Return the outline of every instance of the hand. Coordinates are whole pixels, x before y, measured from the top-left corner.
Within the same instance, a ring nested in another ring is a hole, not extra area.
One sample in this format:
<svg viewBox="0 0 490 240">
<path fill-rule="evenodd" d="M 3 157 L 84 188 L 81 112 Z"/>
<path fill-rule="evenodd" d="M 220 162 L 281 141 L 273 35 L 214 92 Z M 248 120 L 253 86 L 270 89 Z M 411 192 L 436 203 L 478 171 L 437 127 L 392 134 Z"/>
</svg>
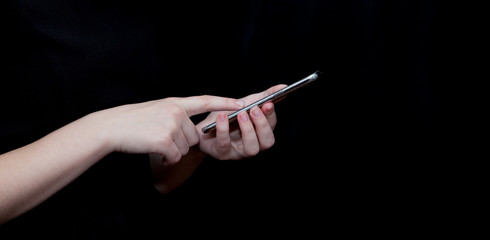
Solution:
<svg viewBox="0 0 490 240">
<path fill-rule="evenodd" d="M 272 147 L 275 141 L 273 130 L 277 122 L 276 116 L 273 103 L 266 103 L 261 108 L 257 107 L 252 108 L 250 114 L 243 112 L 237 116 L 238 127 L 232 127 L 229 123 L 226 112 L 213 112 L 203 121 L 196 126 L 198 130 L 200 138 L 199 145 L 201 151 L 217 159 L 223 160 L 234 159 L 241 159 L 253 156 L 264 150 Z M 246 104 L 252 103 L 287 86 L 285 85 L 277 85 L 261 93 L 253 94 L 241 99 Z M 201 128 L 214 121 L 216 121 L 216 131 L 206 134 L 202 133 Z"/>
<path fill-rule="evenodd" d="M 198 132 L 189 117 L 198 114 L 211 111 L 222 110 L 236 110 L 241 107 L 234 99 L 209 96 L 196 96 L 198 97 L 176 98 L 166 98 L 166 99 L 122 106 L 103 111 L 101 119 L 104 123 L 103 127 L 107 141 L 112 151 L 117 151 L 131 153 L 153 153 L 162 155 L 169 164 L 177 163 L 183 155 L 186 155 L 190 147 L 198 143 L 199 139 Z"/>
</svg>

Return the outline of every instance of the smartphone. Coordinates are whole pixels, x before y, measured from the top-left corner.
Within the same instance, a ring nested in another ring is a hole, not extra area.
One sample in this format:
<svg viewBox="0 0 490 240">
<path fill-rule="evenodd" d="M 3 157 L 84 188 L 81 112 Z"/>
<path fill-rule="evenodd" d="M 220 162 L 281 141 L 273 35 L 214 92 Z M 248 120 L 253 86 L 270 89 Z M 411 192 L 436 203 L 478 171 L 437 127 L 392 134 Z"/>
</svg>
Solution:
<svg viewBox="0 0 490 240">
<path fill-rule="evenodd" d="M 234 121 L 240 112 L 248 111 L 255 106 L 261 107 L 263 105 L 268 102 L 273 102 L 280 99 L 280 98 L 284 97 L 288 94 L 303 87 L 316 80 L 322 75 L 322 71 L 317 71 L 312 74 L 292 84 L 273 93 L 251 104 L 247 105 L 247 106 L 228 115 L 228 118 L 230 122 Z M 202 133 L 207 133 L 215 129 L 216 125 L 216 122 L 214 122 L 202 128 Z"/>
</svg>

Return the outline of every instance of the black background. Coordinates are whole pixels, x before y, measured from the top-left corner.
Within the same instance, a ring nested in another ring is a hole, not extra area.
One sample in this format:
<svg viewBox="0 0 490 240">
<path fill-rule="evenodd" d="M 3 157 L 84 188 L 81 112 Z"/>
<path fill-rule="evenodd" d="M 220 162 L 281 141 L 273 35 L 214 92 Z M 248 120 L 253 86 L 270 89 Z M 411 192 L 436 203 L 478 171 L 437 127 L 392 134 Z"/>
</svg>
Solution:
<svg viewBox="0 0 490 240">
<path fill-rule="evenodd" d="M 33 18 L 6 27 L 4 50 L 10 63 L 2 65 L 8 74 L 3 79 L 20 77 L 21 81 L 2 81 L 2 90 L 7 83 L 21 90 L 3 94 L 2 103 L 6 112 L 14 112 L 21 106 L 31 109 L 18 114 L 17 119 L 7 121 L 2 130 L 3 139 L 13 139 L 3 146 L 2 151 L 18 147 L 90 112 L 121 104 L 166 97 L 208 94 L 233 97 L 242 97 L 280 83 L 289 84 L 321 69 L 326 75 L 306 88 L 292 94 L 276 106 L 278 121 L 275 146 L 253 158 L 240 161 L 222 161 L 206 159 L 187 182 L 166 197 L 148 200 L 140 225 L 150 222 L 151 230 L 137 224 L 136 233 L 161 231 L 189 234 L 194 232 L 181 232 L 181 226 L 204 227 L 217 232 L 230 227 L 238 234 L 255 229 L 267 229 L 283 233 L 296 232 L 302 233 L 349 230 L 353 226 L 359 231 L 381 228 L 404 228 L 404 221 L 424 221 L 420 211 L 431 207 L 432 185 L 429 175 L 434 164 L 431 159 L 434 107 L 433 85 L 436 65 L 434 18 L 439 14 L 432 1 L 377 1 L 251 0 L 247 1 L 190 1 L 168 2 L 156 6 L 149 2 L 99 1 L 86 9 L 80 0 L 71 5 L 56 2 L 16 3 L 9 5 L 9 16 L 16 20 L 25 13 Z M 50 96 L 46 102 L 22 103 L 22 98 L 31 99 L 32 93 L 40 99 Z M 45 13 L 52 13 L 52 19 L 29 13 L 31 7 Z M 58 23 L 59 30 L 50 28 L 49 21 L 60 18 L 68 21 Z M 25 89 L 22 80 L 34 78 L 36 86 Z M 82 15 L 95 9 L 86 19 L 72 15 L 71 11 Z M 60 62 L 56 56 L 69 56 L 67 62 Z M 4 103 L 19 100 L 19 105 Z M 30 56 L 28 63 L 21 56 Z M 49 60 L 37 59 L 38 54 Z M 45 80 L 54 76 L 53 83 Z M 39 121 L 31 121 L 34 114 Z M 103 83 L 92 79 L 105 79 Z"/>
<path fill-rule="evenodd" d="M 414 221 L 424 222 L 434 204 L 432 198 L 436 187 L 433 181 L 435 161 L 432 154 L 436 144 L 432 138 L 434 106 L 432 84 L 435 77 L 434 27 L 433 20 L 437 13 L 431 1 L 251 1 L 242 6 L 226 6 L 213 14 L 205 13 L 212 18 L 200 23 L 211 25 L 202 35 L 210 34 L 218 38 L 204 39 L 201 43 L 209 47 L 195 51 L 205 51 L 203 63 L 209 55 L 218 57 L 207 64 L 198 64 L 197 80 L 204 74 L 215 80 L 225 82 L 223 87 L 209 86 L 209 81 L 204 81 L 201 89 L 220 95 L 242 96 L 277 83 L 290 83 L 321 68 L 327 76 L 305 89 L 295 93 L 276 105 L 279 121 L 276 131 L 277 143 L 273 148 L 255 158 L 237 162 L 206 161 L 192 178 L 180 189 L 175 192 L 176 215 L 184 213 L 208 224 L 210 216 L 217 216 L 211 223 L 238 226 L 268 228 L 275 222 L 284 233 L 306 228 L 300 232 L 332 230 L 355 228 L 366 229 L 404 228 Z M 234 18 L 242 29 L 229 26 Z M 224 47 L 230 49 L 221 53 L 212 51 Z M 190 221 L 185 214 L 182 221 Z M 187 68 L 185 64 L 178 65 Z"/>
</svg>

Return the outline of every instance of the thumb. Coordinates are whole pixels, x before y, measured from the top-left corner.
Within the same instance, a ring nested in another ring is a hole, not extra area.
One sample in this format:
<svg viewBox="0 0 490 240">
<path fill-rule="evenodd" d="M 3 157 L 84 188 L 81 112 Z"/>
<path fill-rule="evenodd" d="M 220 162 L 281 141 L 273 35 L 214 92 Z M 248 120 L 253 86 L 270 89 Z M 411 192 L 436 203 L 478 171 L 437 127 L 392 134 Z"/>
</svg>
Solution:
<svg viewBox="0 0 490 240">
<path fill-rule="evenodd" d="M 230 111 L 237 110 L 245 106 L 245 102 L 241 100 L 237 100 L 235 99 L 215 96 L 205 95 L 200 96 L 196 96 L 183 98 L 178 99 L 176 103 L 182 106 L 185 110 L 189 116 L 191 116 L 207 112 L 216 111 Z"/>
</svg>

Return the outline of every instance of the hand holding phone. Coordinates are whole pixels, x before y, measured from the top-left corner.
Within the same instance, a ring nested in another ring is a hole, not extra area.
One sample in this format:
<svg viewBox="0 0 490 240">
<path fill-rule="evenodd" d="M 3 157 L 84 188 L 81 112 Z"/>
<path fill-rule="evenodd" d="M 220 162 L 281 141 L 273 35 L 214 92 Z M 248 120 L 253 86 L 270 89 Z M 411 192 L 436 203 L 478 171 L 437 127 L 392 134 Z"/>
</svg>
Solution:
<svg viewBox="0 0 490 240">
<path fill-rule="evenodd" d="M 320 77 L 322 73 L 320 71 L 316 71 L 316 72 L 292 84 L 273 93 L 243 108 L 228 115 L 228 118 L 230 122 L 235 120 L 239 113 L 246 111 L 248 111 L 255 106 L 261 107 L 264 104 L 268 102 L 273 102 L 278 100 L 290 93 L 303 87 L 316 80 Z M 216 125 L 216 122 L 214 122 L 202 128 L 202 133 L 207 133 L 215 129 Z"/>
</svg>

